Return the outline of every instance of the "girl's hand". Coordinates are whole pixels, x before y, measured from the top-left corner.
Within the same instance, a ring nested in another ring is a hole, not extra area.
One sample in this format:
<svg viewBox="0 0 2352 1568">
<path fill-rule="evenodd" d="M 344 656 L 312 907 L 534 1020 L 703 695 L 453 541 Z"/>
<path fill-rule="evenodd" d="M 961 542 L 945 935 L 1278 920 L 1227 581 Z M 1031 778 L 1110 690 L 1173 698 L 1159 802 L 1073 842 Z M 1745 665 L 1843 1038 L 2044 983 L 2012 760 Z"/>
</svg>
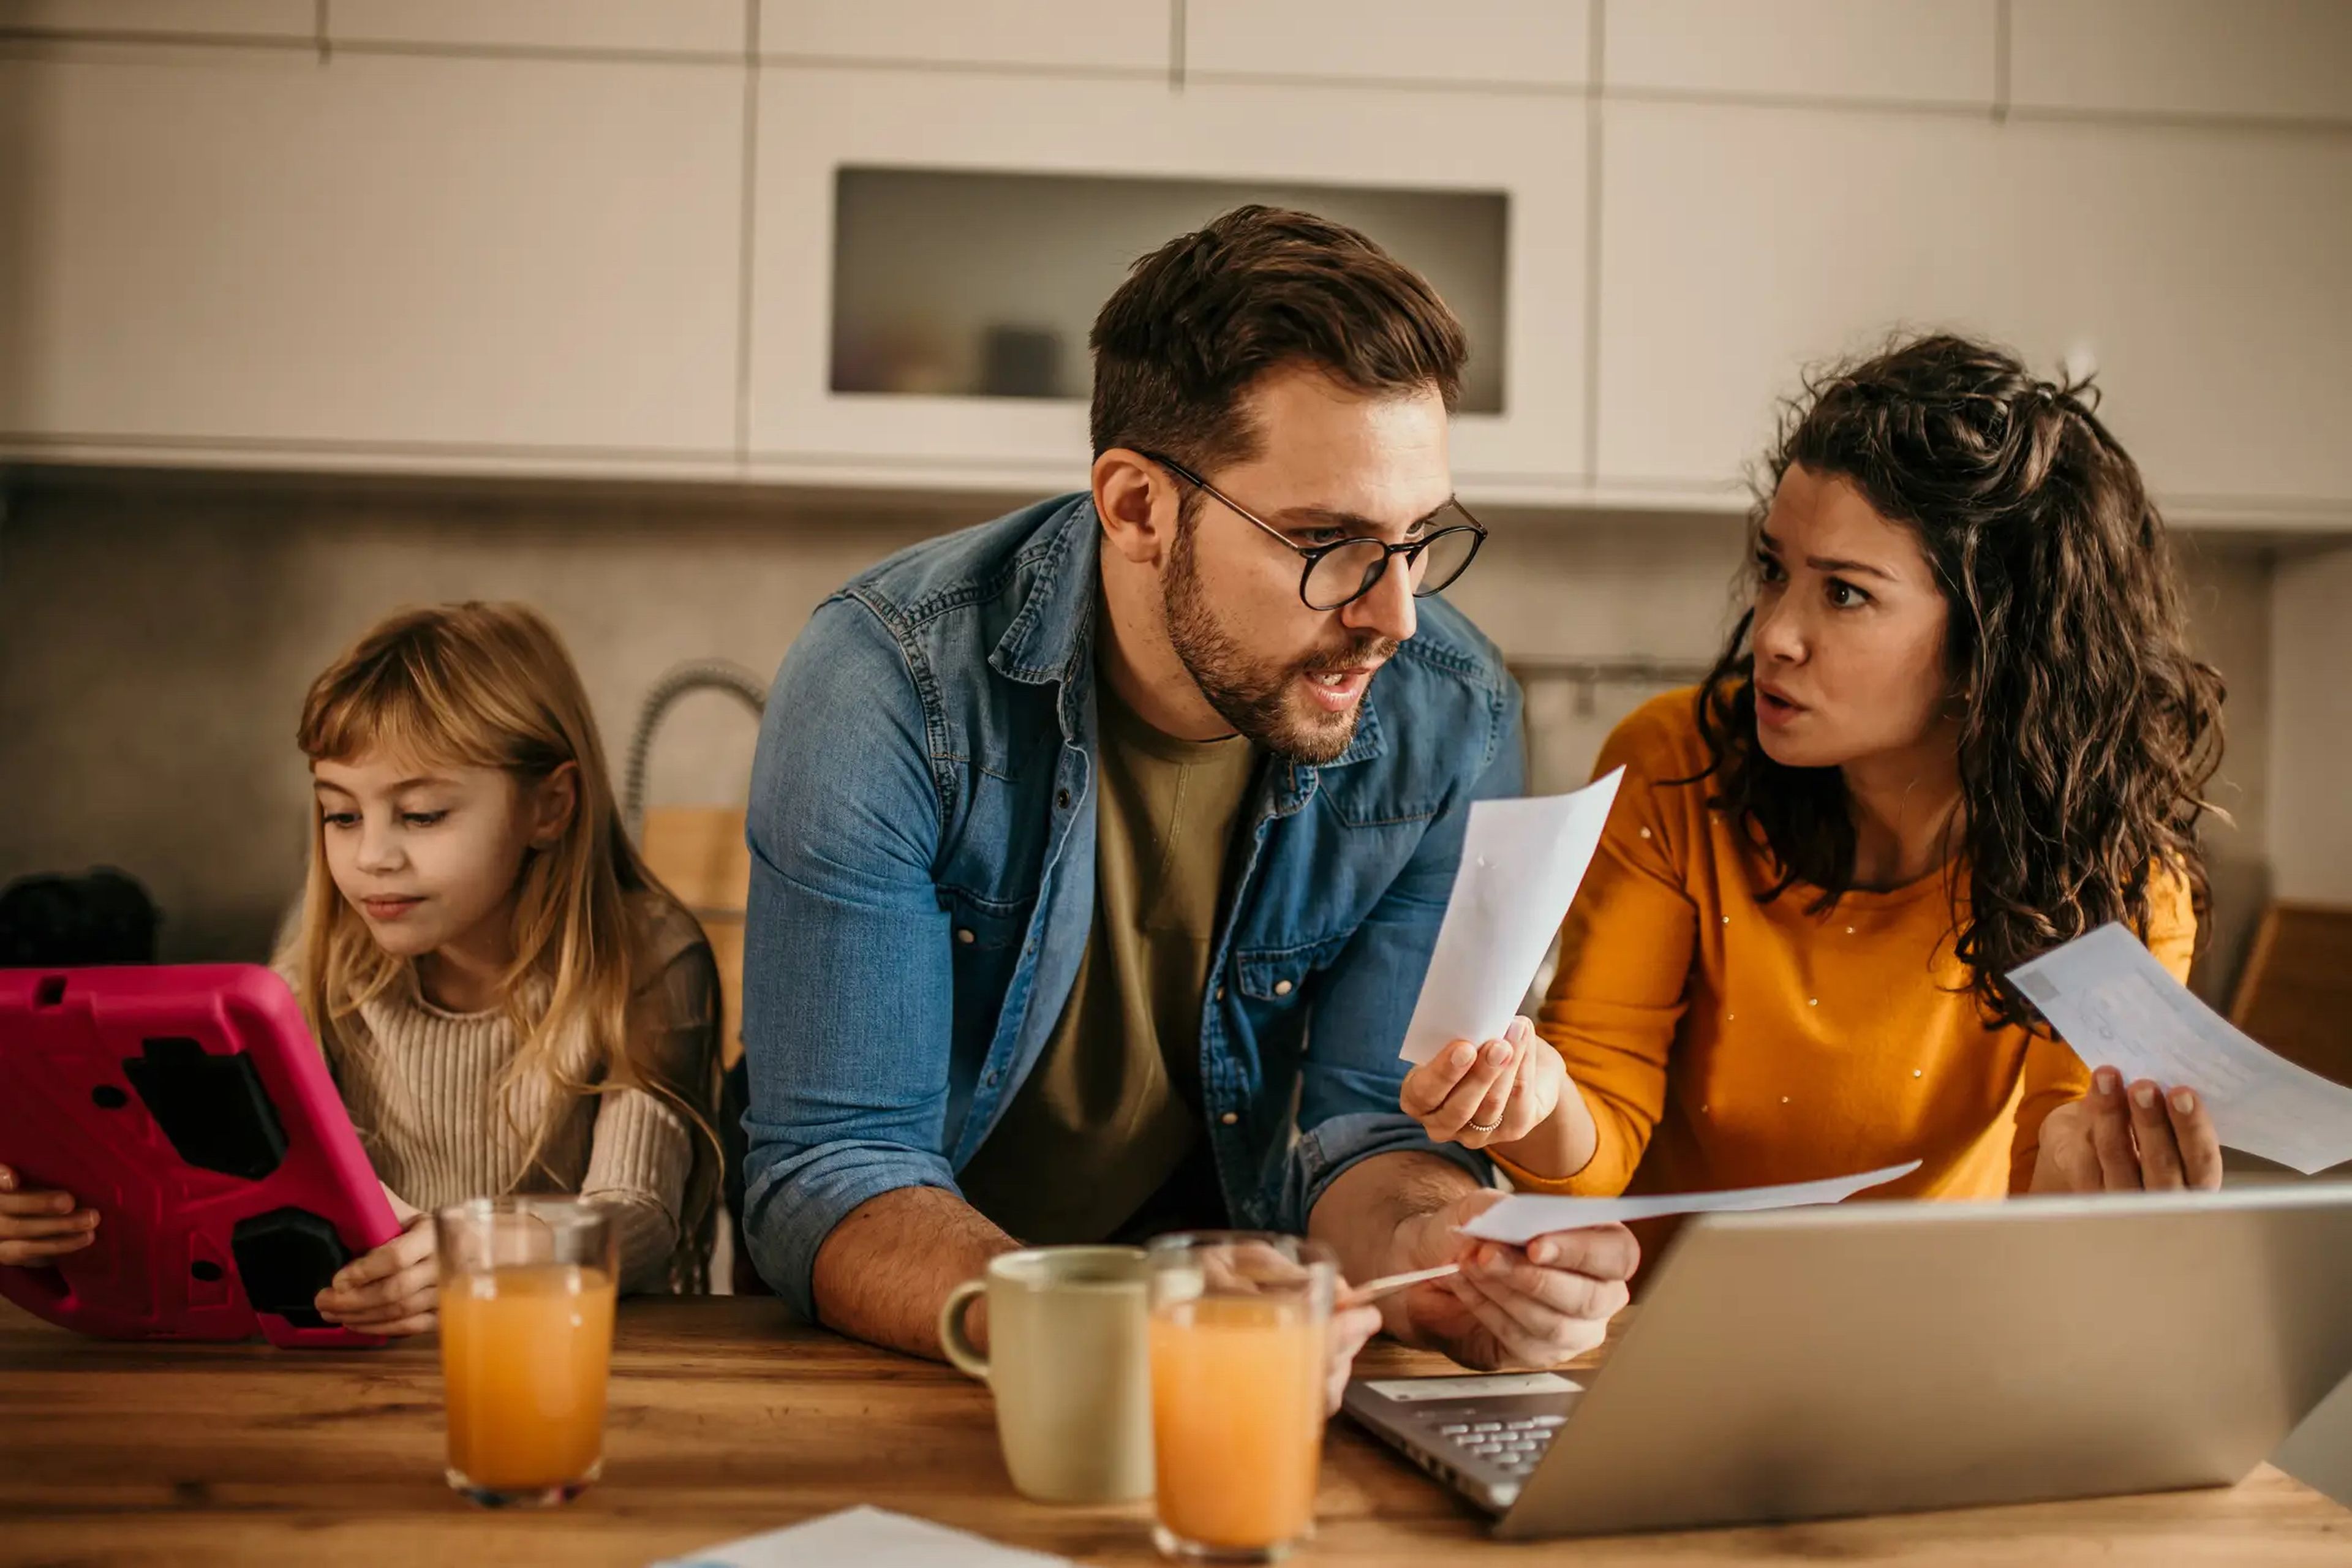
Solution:
<svg viewBox="0 0 2352 1568">
<path fill-rule="evenodd" d="M 436 1242 L 432 1218 L 393 1198 L 394 1208 L 405 1226 L 400 1235 L 345 1266 L 314 1299 L 318 1311 L 331 1322 L 361 1332 L 387 1336 L 404 1336 L 432 1331 L 436 1322 Z"/>
<path fill-rule="evenodd" d="M 1567 1070 L 1559 1053 L 1538 1035 L 1526 1016 L 1513 1018 L 1503 1037 L 1478 1047 L 1458 1040 L 1408 1073 L 1401 1089 L 1401 1109 L 1419 1121 L 1432 1140 L 1474 1149 L 1518 1142 L 1552 1118 L 1564 1100 L 1582 1101 L 1570 1090 Z"/>
<path fill-rule="evenodd" d="M 100 1215 L 93 1209 L 78 1209 L 72 1195 L 63 1191 L 23 1189 L 16 1171 L 0 1166 L 0 1266 L 47 1266 L 53 1258 L 84 1249 L 94 1242 Z"/>
<path fill-rule="evenodd" d="M 1356 1356 L 1382 1326 L 1383 1317 L 1378 1304 L 1355 1306 L 1336 1305 L 1327 1331 L 1326 1384 L 1326 1418 L 1338 1415 Z M 1344 1279 L 1339 1284 L 1339 1294 L 1344 1296 L 1346 1288 Z"/>
<path fill-rule="evenodd" d="M 2144 1079 L 2126 1087 L 2117 1069 L 2102 1067 L 2094 1072 L 2092 1089 L 2084 1098 L 2055 1108 L 2042 1122 L 2030 1191 L 2036 1193 L 2199 1189 L 2218 1190 L 2221 1184 L 2221 1160 L 2217 1136 L 2203 1100 L 2184 1087 L 2168 1089 Z"/>
</svg>

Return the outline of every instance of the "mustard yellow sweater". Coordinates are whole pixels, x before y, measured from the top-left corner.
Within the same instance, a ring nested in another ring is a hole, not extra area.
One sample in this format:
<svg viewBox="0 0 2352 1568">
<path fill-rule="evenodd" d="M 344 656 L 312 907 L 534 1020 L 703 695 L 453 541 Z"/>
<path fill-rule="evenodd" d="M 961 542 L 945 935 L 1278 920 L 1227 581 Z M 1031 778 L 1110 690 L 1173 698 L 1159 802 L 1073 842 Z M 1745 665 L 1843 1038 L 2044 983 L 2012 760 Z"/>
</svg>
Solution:
<svg viewBox="0 0 2352 1568">
<path fill-rule="evenodd" d="M 1604 747 L 1595 771 L 1628 770 L 1604 837 L 1564 928 L 1560 963 L 1538 1021 L 1538 1032 L 1559 1051 L 1599 1129 L 1597 1151 L 1582 1172 L 1556 1182 L 1509 1170 L 1527 1189 L 1591 1195 L 1717 1189 L 1824 1178 L 1920 1158 L 1920 1170 L 1873 1195 L 1956 1198 L 1994 1196 L 2023 1188 L 2031 1176 L 2041 1123 L 2053 1108 L 2086 1092 L 2089 1072 L 2064 1044 L 1985 1024 L 1953 948 L 1952 897 L 1944 872 L 1892 891 L 1848 893 L 1826 915 L 1811 913 L 1819 893 L 1801 884 L 1764 903 L 1774 872 L 1707 804 L 1706 784 L 1675 784 L 1707 766 L 1690 689 L 1657 698 L 1624 720 Z M 2166 876 L 2156 886 L 2151 951 L 2185 980 L 2195 924 L 2185 883 Z"/>
</svg>

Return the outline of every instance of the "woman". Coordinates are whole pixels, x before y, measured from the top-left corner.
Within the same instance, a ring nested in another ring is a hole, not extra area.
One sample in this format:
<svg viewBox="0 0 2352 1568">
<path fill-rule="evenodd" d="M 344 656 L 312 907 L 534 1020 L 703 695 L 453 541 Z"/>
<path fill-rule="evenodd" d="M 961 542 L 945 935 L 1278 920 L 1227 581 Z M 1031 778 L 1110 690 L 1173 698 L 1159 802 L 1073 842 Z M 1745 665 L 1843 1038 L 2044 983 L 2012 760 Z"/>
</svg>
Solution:
<svg viewBox="0 0 2352 1568">
<path fill-rule="evenodd" d="M 1606 837 L 1563 932 L 1561 962 L 1538 1020 L 1478 1049 L 1462 1043 L 1407 1078 L 1402 1103 L 1436 1138 L 1487 1149 L 1526 1188 L 1585 1194 L 1729 1188 L 1923 1163 L 1887 1194 L 1937 1197 L 2220 1184 L 2220 1154 L 2207 1110 L 2190 1091 L 2091 1071 L 2054 1037 L 2008 978 L 2016 966 L 2109 921 L 2126 922 L 2177 977 L 2185 977 L 2207 888 L 2196 832 L 2221 747 L 2221 679 L 2189 653 L 2161 523 L 2135 465 L 2095 416 L 2082 387 L 2038 381 L 2008 353 L 1945 335 L 1903 344 L 1816 383 L 1785 423 L 1754 529 L 1754 597 L 1706 686 L 1653 700 L 1616 729 L 1597 766 L 1628 770 Z"/>
</svg>

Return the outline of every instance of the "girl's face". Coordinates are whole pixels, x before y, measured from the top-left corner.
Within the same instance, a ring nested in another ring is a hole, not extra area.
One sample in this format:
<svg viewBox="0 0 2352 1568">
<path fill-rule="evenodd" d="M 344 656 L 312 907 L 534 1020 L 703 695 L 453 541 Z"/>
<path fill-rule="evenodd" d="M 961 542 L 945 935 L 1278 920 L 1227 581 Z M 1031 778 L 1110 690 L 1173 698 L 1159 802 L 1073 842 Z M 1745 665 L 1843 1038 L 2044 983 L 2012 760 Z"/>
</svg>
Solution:
<svg viewBox="0 0 2352 1568">
<path fill-rule="evenodd" d="M 327 866 L 339 892 L 360 912 L 375 940 L 388 953 L 412 959 L 477 938 L 483 932 L 501 933 L 527 852 L 557 843 L 569 821 L 575 799 L 574 767 L 569 763 L 528 789 L 502 769 L 419 764 L 373 752 L 351 762 L 314 762 L 312 770 Z"/>
<path fill-rule="evenodd" d="M 1759 744 L 1774 761 L 1791 767 L 1845 767 L 1932 746 L 1957 745 L 1948 710 L 1950 682 L 1945 657 L 1949 608 L 1916 533 L 1879 515 L 1851 482 L 1791 465 L 1780 480 L 1758 544 L 1753 651 Z"/>
</svg>

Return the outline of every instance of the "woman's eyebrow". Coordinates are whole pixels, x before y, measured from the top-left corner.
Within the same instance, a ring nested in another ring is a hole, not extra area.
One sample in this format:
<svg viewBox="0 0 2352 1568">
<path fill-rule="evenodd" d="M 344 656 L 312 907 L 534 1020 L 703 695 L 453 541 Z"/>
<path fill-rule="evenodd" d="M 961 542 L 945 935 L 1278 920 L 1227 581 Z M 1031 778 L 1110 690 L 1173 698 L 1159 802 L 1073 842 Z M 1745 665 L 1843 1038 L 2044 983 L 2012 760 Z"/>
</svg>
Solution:
<svg viewBox="0 0 2352 1568">
<path fill-rule="evenodd" d="M 1843 573 L 1872 575 L 1888 582 L 1901 582 L 1897 574 L 1870 563 L 1844 558 L 1816 556 L 1807 556 L 1806 564 L 1814 570 L 1831 573 Z M 1759 548 L 1777 554 L 1780 552 L 1780 542 L 1768 532 L 1759 530 L 1758 540 Z"/>
<path fill-rule="evenodd" d="M 1817 571 L 1875 576 L 1888 582 L 1900 581 L 1896 574 L 1876 565 L 1847 559 L 1816 556 L 1808 556 L 1806 564 Z"/>
</svg>

